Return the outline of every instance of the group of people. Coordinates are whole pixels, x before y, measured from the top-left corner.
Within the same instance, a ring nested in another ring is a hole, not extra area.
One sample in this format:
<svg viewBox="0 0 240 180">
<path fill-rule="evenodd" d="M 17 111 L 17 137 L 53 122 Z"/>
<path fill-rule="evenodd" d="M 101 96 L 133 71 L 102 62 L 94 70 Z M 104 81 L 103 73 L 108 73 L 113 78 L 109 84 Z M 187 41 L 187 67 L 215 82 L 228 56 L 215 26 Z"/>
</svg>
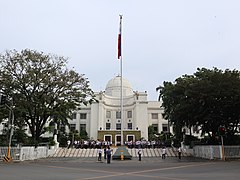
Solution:
<svg viewBox="0 0 240 180">
<path fill-rule="evenodd" d="M 161 148 L 165 146 L 165 143 L 161 141 L 150 141 L 142 140 L 138 140 L 136 141 L 127 141 L 125 142 L 125 146 L 127 146 L 129 148 L 140 148 L 144 149 L 145 148 Z"/>
<path fill-rule="evenodd" d="M 93 140 L 76 140 L 72 142 L 69 139 L 67 142 L 67 147 L 80 148 L 101 148 L 99 147 L 103 148 L 105 146 L 111 146 L 113 145 L 111 141 Z M 163 142 L 159 141 L 154 141 L 139 140 L 135 141 L 126 141 L 125 144 L 128 148 L 143 148 L 141 149 L 148 148 L 162 148 L 167 145 Z"/>
<path fill-rule="evenodd" d="M 104 159 L 107 160 L 108 165 L 111 161 L 111 157 L 112 151 L 110 148 L 110 146 L 105 146 L 103 150 L 103 152 L 101 147 L 100 146 L 97 152 L 98 154 L 98 161 L 102 162 L 102 152 L 104 153 Z"/>
<path fill-rule="evenodd" d="M 166 147 L 163 147 L 162 150 L 162 159 L 165 159 L 166 157 Z M 182 153 L 182 149 L 180 146 L 177 150 L 178 154 L 178 158 L 181 159 Z"/>
<path fill-rule="evenodd" d="M 167 155 L 166 148 L 167 147 L 163 147 L 162 150 L 162 159 L 166 159 L 166 153 Z M 182 154 L 182 150 L 180 146 L 177 151 L 178 151 L 178 158 L 181 159 Z M 141 161 L 142 150 L 139 148 L 137 154 L 138 152 L 138 160 Z"/>
<path fill-rule="evenodd" d="M 98 156 L 98 161 L 102 162 L 102 153 L 104 153 L 104 159 L 106 159 L 108 164 L 109 162 L 110 164 L 112 151 L 110 148 L 110 143 L 108 142 L 98 142 L 98 140 L 96 144 L 94 143 L 96 146 L 97 144 L 98 152 L 97 150 Z M 166 157 L 166 148 L 164 145 L 162 148 L 162 159 L 165 159 Z M 139 148 L 138 149 L 138 160 L 141 161 L 142 152 L 141 148 Z M 182 151 L 181 147 L 180 147 L 177 149 L 178 153 L 178 158 L 181 159 Z M 71 144 L 71 142 L 69 139 L 67 142 L 67 148 L 70 148 Z M 79 142 L 74 142 L 75 147 L 77 147 L 78 144 L 79 146 Z M 141 142 L 136 142 L 135 146 L 136 144 L 139 147 L 140 143 Z M 127 144 L 131 146 L 133 144 L 131 143 L 129 144 Z M 89 145 L 89 142 L 86 144 Z M 87 142 L 82 143 L 84 144 Z M 103 151 L 102 149 L 103 146 Z"/>
<path fill-rule="evenodd" d="M 104 154 L 104 159 L 106 159 L 108 164 L 109 162 L 110 164 L 112 151 L 110 148 L 110 146 L 106 147 L 105 145 L 103 152 L 102 149 L 101 147 L 100 147 L 97 152 L 98 154 L 98 161 L 102 162 L 102 151 Z M 162 150 L 162 159 L 165 159 L 166 157 L 166 147 L 163 147 Z M 142 151 L 139 147 L 137 154 L 138 152 L 138 160 L 141 161 Z M 182 151 L 180 146 L 178 149 L 178 158 L 181 159 L 181 155 Z"/>
<path fill-rule="evenodd" d="M 98 148 L 102 147 L 100 148 L 107 146 L 111 146 L 112 144 L 113 143 L 108 141 L 92 140 L 80 140 L 82 141 L 76 140 L 72 142 L 69 140 L 67 140 L 67 146 L 68 148 L 72 147 L 73 148 L 78 148 L 76 149 L 81 148 L 81 149 L 83 148 L 85 149 L 90 148 Z"/>
</svg>

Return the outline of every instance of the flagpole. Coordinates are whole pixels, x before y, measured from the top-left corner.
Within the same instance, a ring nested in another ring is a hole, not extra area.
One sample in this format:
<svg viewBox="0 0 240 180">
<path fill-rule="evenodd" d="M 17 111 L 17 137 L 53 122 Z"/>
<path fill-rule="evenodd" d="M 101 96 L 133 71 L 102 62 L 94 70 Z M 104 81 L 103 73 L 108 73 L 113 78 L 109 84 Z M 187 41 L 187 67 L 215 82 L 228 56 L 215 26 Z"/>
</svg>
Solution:
<svg viewBox="0 0 240 180">
<path fill-rule="evenodd" d="M 121 145 L 124 145 L 123 136 L 123 131 L 124 127 L 123 116 L 124 115 L 123 110 L 123 83 L 122 79 L 123 73 L 122 66 L 123 68 L 122 57 L 122 40 L 121 42 L 122 36 L 122 15 L 118 15 L 120 16 L 120 27 L 119 31 L 118 44 L 118 58 L 120 58 L 120 75 L 121 91 L 120 96 L 121 112 Z"/>
<path fill-rule="evenodd" d="M 123 84 L 122 77 L 123 73 L 122 72 L 122 55 L 121 57 L 121 61 L 120 59 L 121 63 L 121 127 L 122 125 L 121 130 L 121 145 L 124 145 L 123 136 L 123 131 L 124 127 L 123 116 L 124 115 L 123 110 Z"/>
</svg>

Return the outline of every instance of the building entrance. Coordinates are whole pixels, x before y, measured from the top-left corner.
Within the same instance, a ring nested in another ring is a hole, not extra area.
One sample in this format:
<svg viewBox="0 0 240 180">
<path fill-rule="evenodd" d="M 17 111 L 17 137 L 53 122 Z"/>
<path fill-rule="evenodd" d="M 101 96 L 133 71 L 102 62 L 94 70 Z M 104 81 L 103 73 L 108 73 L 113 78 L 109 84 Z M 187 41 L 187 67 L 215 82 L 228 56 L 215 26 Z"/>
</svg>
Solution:
<svg viewBox="0 0 240 180">
<path fill-rule="evenodd" d="M 121 135 L 116 135 L 115 138 L 115 144 L 116 146 L 120 146 L 121 144 Z"/>
<path fill-rule="evenodd" d="M 108 144 L 106 145 L 111 145 L 112 141 L 112 136 L 110 135 L 104 135 L 104 141 Z"/>
</svg>

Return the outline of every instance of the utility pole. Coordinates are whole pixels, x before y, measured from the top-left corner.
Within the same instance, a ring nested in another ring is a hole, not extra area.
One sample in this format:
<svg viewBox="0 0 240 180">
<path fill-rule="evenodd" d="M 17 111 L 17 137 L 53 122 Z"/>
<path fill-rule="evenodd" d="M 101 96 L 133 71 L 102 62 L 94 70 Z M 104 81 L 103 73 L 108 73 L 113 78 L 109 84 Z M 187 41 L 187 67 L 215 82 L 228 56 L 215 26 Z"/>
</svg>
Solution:
<svg viewBox="0 0 240 180">
<path fill-rule="evenodd" d="M 8 147 L 7 154 L 4 158 L 4 162 L 10 162 L 12 161 L 11 152 L 11 145 L 13 133 L 14 125 L 14 118 L 13 103 L 13 98 L 12 98 L 10 107 L 6 102 L 7 98 L 5 95 L 1 95 L 1 99 L 0 100 L 2 101 L 0 101 L 2 105 L 5 105 L 9 110 L 9 127 L 10 131 L 9 138 L 9 142 Z M 4 103 L 3 101 L 4 98 Z"/>
<path fill-rule="evenodd" d="M 219 134 L 221 137 L 221 144 L 222 156 L 222 160 L 225 161 L 225 157 L 224 146 L 224 140 L 223 136 L 225 135 L 226 131 L 225 127 L 224 126 L 220 126 L 218 130 L 219 130 Z"/>
<path fill-rule="evenodd" d="M 223 135 L 221 135 L 221 142 L 222 146 L 221 144 L 222 148 L 222 160 L 225 161 L 225 155 L 224 148 Z"/>
</svg>

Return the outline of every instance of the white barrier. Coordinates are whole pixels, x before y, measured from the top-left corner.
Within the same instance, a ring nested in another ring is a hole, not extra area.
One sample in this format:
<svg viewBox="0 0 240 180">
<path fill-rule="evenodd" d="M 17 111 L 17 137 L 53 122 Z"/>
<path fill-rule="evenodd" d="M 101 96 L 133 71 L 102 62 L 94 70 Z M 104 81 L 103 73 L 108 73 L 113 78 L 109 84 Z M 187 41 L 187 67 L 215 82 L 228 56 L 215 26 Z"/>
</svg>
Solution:
<svg viewBox="0 0 240 180">
<path fill-rule="evenodd" d="M 193 156 L 198 157 L 204 158 L 207 159 L 222 159 L 223 154 L 222 150 L 222 146 L 220 145 L 210 145 L 206 146 L 194 146 L 193 151 Z M 225 158 L 240 158 L 240 146 L 224 146 L 224 154 Z"/>
<path fill-rule="evenodd" d="M 11 156 L 13 160 L 18 160 L 22 161 L 27 160 L 32 160 L 41 158 L 45 158 L 54 154 L 56 149 L 54 146 L 49 149 L 47 146 L 42 146 L 44 147 L 12 147 L 10 153 L 11 151 Z M 0 157 L 3 158 L 7 153 L 8 147 L 0 147 Z"/>
</svg>

